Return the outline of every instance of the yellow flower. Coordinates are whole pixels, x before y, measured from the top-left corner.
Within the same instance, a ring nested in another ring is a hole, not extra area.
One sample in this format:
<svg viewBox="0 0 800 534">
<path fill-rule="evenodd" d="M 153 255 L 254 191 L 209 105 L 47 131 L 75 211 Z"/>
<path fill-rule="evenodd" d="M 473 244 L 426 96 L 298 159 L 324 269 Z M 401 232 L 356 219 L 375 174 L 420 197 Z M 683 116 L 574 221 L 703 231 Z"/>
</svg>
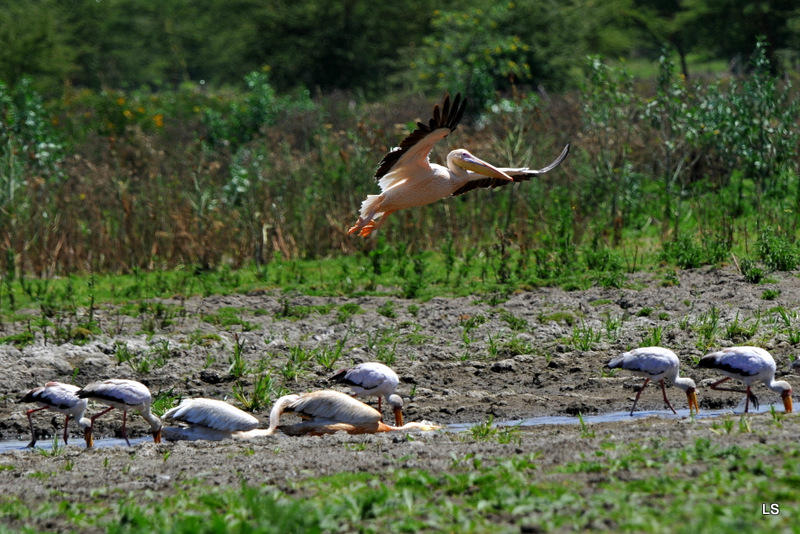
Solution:
<svg viewBox="0 0 800 534">
<path fill-rule="evenodd" d="M 125 104 L 125 102 L 126 102 L 124 97 L 119 97 L 116 102 L 117 102 L 117 104 L 121 106 Z"/>
<path fill-rule="evenodd" d="M 132 119 L 133 117 L 133 113 L 129 110 L 124 110 L 123 115 L 128 119 Z"/>
<path fill-rule="evenodd" d="M 159 113 L 153 117 L 153 120 L 157 128 L 158 127 L 163 127 L 164 122 L 163 118 L 163 114 Z"/>
</svg>

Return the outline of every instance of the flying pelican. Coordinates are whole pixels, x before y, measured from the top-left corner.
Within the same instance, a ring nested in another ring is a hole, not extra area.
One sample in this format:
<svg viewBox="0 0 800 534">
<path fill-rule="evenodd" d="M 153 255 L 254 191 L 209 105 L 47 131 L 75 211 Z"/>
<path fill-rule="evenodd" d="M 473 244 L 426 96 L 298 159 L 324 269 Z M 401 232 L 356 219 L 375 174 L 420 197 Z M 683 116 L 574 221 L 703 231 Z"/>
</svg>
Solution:
<svg viewBox="0 0 800 534">
<path fill-rule="evenodd" d="M 699 363 L 699 368 L 714 368 L 726 376 L 726 377 L 710 385 L 711 389 L 746 393 L 745 414 L 749 409 L 749 404 L 751 400 L 757 410 L 759 405 L 757 397 L 751 392 L 751 385 L 756 382 L 763 382 L 767 388 L 780 394 L 784 404 L 785 411 L 790 414 L 793 410 L 791 385 L 785 381 L 774 381 L 776 364 L 769 352 L 758 347 L 746 346 L 726 348 L 703 357 Z M 722 383 L 732 378 L 740 380 L 746 385 L 746 390 L 717 387 Z"/>
<path fill-rule="evenodd" d="M 169 441 L 186 440 L 211 440 L 216 441 L 230 438 L 244 440 L 271 434 L 268 430 L 256 428 L 261 424 L 258 419 L 224 401 L 204 398 L 183 399 L 180 405 L 169 410 L 161 417 L 166 423 L 177 422 L 181 426 L 165 426 L 162 430 L 164 438 Z"/>
<path fill-rule="evenodd" d="M 678 377 L 679 365 L 679 359 L 673 351 L 665 348 L 655 346 L 639 348 L 624 353 L 610 361 L 606 366 L 612 369 L 620 368 L 630 371 L 639 376 L 646 377 L 635 398 L 630 414 L 632 416 L 640 396 L 644 388 L 650 380 L 659 381 L 661 386 L 664 402 L 676 415 L 677 413 L 669 401 L 666 395 L 664 380 L 669 379 L 673 384 L 686 392 L 690 413 L 699 412 L 695 383 L 692 379 L 684 377 Z"/>
<path fill-rule="evenodd" d="M 65 446 L 68 441 L 68 423 L 71 417 L 77 420 L 84 432 L 85 438 L 91 423 L 90 419 L 83 417 L 89 401 L 85 399 L 80 399 L 76 394 L 80 387 L 55 381 L 45 383 L 44 387 L 37 387 L 29 391 L 19 402 L 36 403 L 40 408 L 31 409 L 26 411 L 33 437 L 27 447 L 34 447 L 37 440 L 31 415 L 35 412 L 47 409 L 66 415 L 63 438 Z"/>
<path fill-rule="evenodd" d="M 145 385 L 133 380 L 121 379 L 109 379 L 91 383 L 77 392 L 77 397 L 97 401 L 111 407 L 93 416 L 90 420 L 91 424 L 86 434 L 86 441 L 87 447 L 93 447 L 93 426 L 96 419 L 115 408 L 123 411 L 122 435 L 129 447 L 130 445 L 126 429 L 126 419 L 128 410 L 137 410 L 150 425 L 155 444 L 160 443 L 162 423 L 158 417 L 151 413 L 150 408 L 152 401 L 151 393 Z"/>
<path fill-rule="evenodd" d="M 355 396 L 369 397 L 375 395 L 378 399 L 378 411 L 382 413 L 381 398 L 384 397 L 394 412 L 396 426 L 403 426 L 403 400 L 395 391 L 399 383 L 399 378 L 393 370 L 384 364 L 376 362 L 365 362 L 350 368 L 341 369 L 327 380 L 348 385 Z"/>
<path fill-rule="evenodd" d="M 341 431 L 353 434 L 359 434 L 411 430 L 433 430 L 441 428 L 433 424 L 412 422 L 399 427 L 387 425 L 381 421 L 381 414 L 374 408 L 342 392 L 330 390 L 322 390 L 296 395 L 287 395 L 277 400 L 270 413 L 270 425 L 268 431 L 273 434 L 278 428 L 287 435 L 319 435 Z M 294 425 L 278 427 L 281 415 L 285 412 L 293 412 L 306 421 Z"/>
<path fill-rule="evenodd" d="M 548 172 L 562 163 L 569 151 L 568 143 L 557 159 L 544 168 L 536 170 L 525 168 L 497 168 L 481 160 L 464 149 L 452 150 L 447 157 L 447 167 L 430 163 L 429 156 L 434 145 L 455 130 L 465 111 L 466 99 L 462 100 L 459 92 L 455 97 L 451 107 L 450 95 L 446 94 L 441 110 L 438 104 L 434 106 L 433 115 L 428 124 L 418 122 L 415 130 L 383 158 L 374 176 L 382 192 L 378 195 L 370 195 L 362 202 L 359 220 L 348 230 L 348 234 L 357 233 L 361 236 L 366 236 L 379 228 L 394 211 L 406 208 L 425 205 L 447 197 L 460 195 L 476 188 L 496 187 L 526 180 Z"/>
</svg>

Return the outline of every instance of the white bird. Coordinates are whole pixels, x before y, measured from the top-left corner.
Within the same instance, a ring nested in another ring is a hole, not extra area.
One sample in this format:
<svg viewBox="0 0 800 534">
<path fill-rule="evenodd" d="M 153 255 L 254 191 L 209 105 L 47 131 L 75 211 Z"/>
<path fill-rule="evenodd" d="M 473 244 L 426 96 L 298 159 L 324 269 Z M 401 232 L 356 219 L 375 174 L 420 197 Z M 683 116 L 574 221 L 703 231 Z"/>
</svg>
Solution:
<svg viewBox="0 0 800 534">
<path fill-rule="evenodd" d="M 93 447 L 93 426 L 96 419 L 115 408 L 123 411 L 122 436 L 130 447 L 126 429 L 126 417 L 129 410 L 137 410 L 150 425 L 153 437 L 155 443 L 160 443 L 162 423 L 158 417 L 151 413 L 150 408 L 152 401 L 152 395 L 146 386 L 136 381 L 124 379 L 109 379 L 91 383 L 77 392 L 78 397 L 96 401 L 111 407 L 91 417 L 91 424 L 88 430 L 86 439 L 87 447 Z"/>
<path fill-rule="evenodd" d="M 363 397 L 376 396 L 378 400 L 378 411 L 382 413 L 381 399 L 385 398 L 387 403 L 392 407 L 395 419 L 395 426 L 403 426 L 403 400 L 395 391 L 399 383 L 399 377 L 390 367 L 378 362 L 365 362 L 350 368 L 341 369 L 327 380 L 348 385 L 354 395 Z"/>
<path fill-rule="evenodd" d="M 792 387 L 787 381 L 774 381 L 776 364 L 769 352 L 758 347 L 746 346 L 726 348 L 702 357 L 698 367 L 716 369 L 727 377 L 709 385 L 711 389 L 746 393 L 745 414 L 749 409 L 749 404 L 751 400 L 757 410 L 759 405 L 757 397 L 751 392 L 752 383 L 763 382 L 767 388 L 781 395 L 786 412 L 791 413 L 793 409 L 792 402 Z M 720 388 L 718 385 L 732 378 L 741 380 L 747 389 Z"/>
<path fill-rule="evenodd" d="M 447 155 L 447 167 L 430 163 L 429 156 L 434 145 L 455 130 L 462 117 L 466 107 L 466 99 L 462 100 L 459 92 L 451 104 L 449 93 L 445 96 L 441 111 L 437 103 L 433 110 L 433 116 L 427 124 L 418 122 L 415 130 L 383 158 L 374 176 L 381 189 L 381 195 L 369 195 L 362 203 L 358 222 L 348 230 L 348 234 L 357 232 L 361 236 L 366 236 L 380 227 L 393 212 L 401 209 L 425 205 L 447 197 L 460 195 L 476 188 L 496 187 L 526 180 L 546 173 L 560 165 L 570 151 L 568 143 L 558 158 L 549 165 L 537 170 L 526 168 L 497 168 L 473 155 L 465 149 L 455 149 Z"/>
<path fill-rule="evenodd" d="M 652 380 L 660 382 L 665 404 L 675 413 L 677 413 L 669 401 L 666 394 L 664 380 L 668 379 L 677 387 L 686 392 L 690 413 L 699 412 L 699 407 L 696 394 L 696 384 L 692 379 L 678 376 L 680 362 L 676 354 L 668 349 L 656 346 L 638 348 L 620 355 L 608 362 L 607 366 L 612 369 L 619 368 L 630 371 L 639 376 L 646 377 L 635 398 L 630 414 L 632 416 L 640 396 L 648 382 Z"/>
<path fill-rule="evenodd" d="M 216 441 L 230 438 L 244 440 L 271 434 L 267 429 L 259 429 L 260 422 L 256 417 L 241 410 L 224 401 L 204 398 L 183 399 L 180 405 L 169 410 L 162 416 L 162 420 L 167 423 L 178 422 L 179 426 L 164 426 L 162 432 L 164 439 L 171 441 L 186 440 L 211 440 Z"/>
<path fill-rule="evenodd" d="M 66 384 L 55 381 L 45 383 L 44 387 L 37 387 L 29 391 L 19 402 L 36 403 L 40 408 L 31 409 L 26 411 L 32 435 L 32 440 L 26 447 L 34 447 L 37 441 L 31 415 L 35 412 L 48 409 L 66 415 L 63 438 L 65 445 L 68 441 L 68 423 L 71 417 L 78 421 L 79 426 L 84 430 L 84 438 L 92 422 L 83 416 L 88 404 L 88 400 L 79 398 L 76 394 L 80 387 L 70 384 Z"/>
<path fill-rule="evenodd" d="M 269 432 L 273 433 L 278 429 L 281 415 L 286 412 L 293 412 L 306 421 L 297 424 L 279 427 L 283 433 L 291 435 L 318 435 L 342 431 L 352 434 L 360 434 L 397 431 L 418 430 L 422 431 L 439 429 L 439 426 L 424 422 L 420 423 L 414 422 L 397 427 L 388 425 L 382 422 L 380 412 L 345 393 L 331 390 L 322 390 L 296 395 L 287 395 L 277 400 L 270 414 Z"/>
</svg>

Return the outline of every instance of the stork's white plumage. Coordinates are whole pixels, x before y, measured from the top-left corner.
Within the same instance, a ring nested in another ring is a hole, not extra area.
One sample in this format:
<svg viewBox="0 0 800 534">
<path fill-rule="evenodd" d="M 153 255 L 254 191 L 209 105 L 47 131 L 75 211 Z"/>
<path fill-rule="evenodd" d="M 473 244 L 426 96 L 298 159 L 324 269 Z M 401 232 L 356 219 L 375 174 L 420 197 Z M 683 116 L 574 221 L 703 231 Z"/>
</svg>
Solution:
<svg viewBox="0 0 800 534">
<path fill-rule="evenodd" d="M 83 416 L 89 401 L 79 398 L 76 394 L 80 387 L 70 384 L 66 384 L 55 381 L 50 381 L 45 386 L 32 389 L 23 397 L 18 402 L 35 403 L 41 408 L 27 410 L 27 414 L 32 434 L 32 441 L 26 446 L 34 447 L 37 440 L 31 415 L 35 412 L 43 410 L 51 410 L 66 415 L 63 438 L 65 444 L 68 444 L 68 423 L 71 417 L 78 421 L 79 426 L 84 430 L 84 438 L 87 430 L 91 425 L 91 421 Z"/>
<path fill-rule="evenodd" d="M 425 205 L 450 196 L 460 195 L 477 188 L 496 187 L 526 180 L 550 171 L 562 163 L 568 154 L 569 143 L 557 159 L 543 169 L 515 168 L 497 168 L 462 149 L 452 150 L 447 157 L 447 167 L 430 163 L 429 156 L 434 145 L 455 130 L 463 115 L 466 107 L 466 101 L 458 93 L 451 104 L 449 93 L 445 98 L 441 109 L 436 105 L 428 124 L 418 122 L 415 130 L 383 158 L 374 176 L 382 192 L 378 195 L 369 195 L 362 203 L 359 220 L 348 230 L 348 234 L 356 232 L 361 236 L 366 236 L 380 227 L 391 213 L 401 209 Z"/>
<path fill-rule="evenodd" d="M 256 417 L 223 401 L 205 398 L 183 399 L 180 405 L 169 410 L 162 416 L 162 420 L 167 423 L 177 423 L 179 426 L 166 426 L 161 429 L 164 439 L 171 441 L 186 440 L 214 440 L 233 439 L 246 440 L 270 434 L 267 429 L 259 429 L 260 422 Z"/>
<path fill-rule="evenodd" d="M 137 410 L 150 425 L 155 444 L 160 443 L 162 423 L 158 417 L 151 413 L 152 395 L 146 386 L 136 381 L 125 379 L 109 379 L 91 383 L 77 392 L 78 397 L 99 402 L 111 407 L 91 417 L 91 425 L 88 430 L 86 438 L 87 447 L 93 447 L 93 426 L 96 419 L 115 408 L 123 411 L 122 435 L 130 447 L 126 426 L 127 411 Z"/>
<path fill-rule="evenodd" d="M 399 377 L 390 367 L 378 362 L 366 362 L 350 368 L 340 369 L 337 373 L 330 377 L 329 381 L 337 382 L 349 386 L 354 395 L 363 397 L 376 396 L 378 400 L 378 411 L 382 413 L 381 399 L 385 398 L 387 403 L 392 407 L 395 418 L 395 426 L 403 426 L 403 399 L 395 393 L 397 387 L 399 383 Z"/>
<path fill-rule="evenodd" d="M 614 369 L 620 368 L 632 372 L 636 375 L 646 377 L 636 396 L 630 414 L 632 416 L 640 396 L 647 383 L 652 380 L 660 383 L 665 404 L 675 413 L 677 413 L 670 403 L 666 395 L 664 380 L 668 379 L 677 387 L 686 392 L 690 413 L 699 411 L 696 393 L 696 384 L 692 379 L 678 376 L 680 362 L 676 354 L 668 349 L 656 346 L 638 348 L 622 354 L 608 363 L 608 367 Z"/>
<path fill-rule="evenodd" d="M 791 385 L 785 381 L 775 381 L 776 364 L 770 353 L 758 347 L 746 346 L 726 348 L 702 357 L 698 367 L 716 369 L 727 377 L 709 385 L 711 389 L 746 393 L 745 414 L 749 409 L 751 399 L 756 409 L 758 408 L 758 398 L 751 392 L 751 387 L 754 383 L 763 382 L 767 388 L 781 395 L 786 413 L 793 412 Z M 723 388 L 718 386 L 731 378 L 741 380 L 747 388 L 743 389 Z"/>
<path fill-rule="evenodd" d="M 353 434 L 358 434 L 412 430 L 436 430 L 438 426 L 427 423 L 408 423 L 400 427 L 387 425 L 381 421 L 381 414 L 377 410 L 342 392 L 330 390 L 322 390 L 296 395 L 287 395 L 277 400 L 270 414 L 270 434 L 279 429 L 284 433 L 291 435 L 317 435 L 343 431 Z M 279 427 L 281 414 L 292 411 L 305 420 L 298 424 Z"/>
</svg>

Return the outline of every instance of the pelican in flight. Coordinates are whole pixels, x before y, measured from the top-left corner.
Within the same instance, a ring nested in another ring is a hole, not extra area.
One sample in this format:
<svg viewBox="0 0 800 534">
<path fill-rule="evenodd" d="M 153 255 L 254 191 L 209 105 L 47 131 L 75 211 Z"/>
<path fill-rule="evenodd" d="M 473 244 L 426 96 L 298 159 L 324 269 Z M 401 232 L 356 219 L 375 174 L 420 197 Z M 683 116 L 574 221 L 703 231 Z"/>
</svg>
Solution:
<svg viewBox="0 0 800 534">
<path fill-rule="evenodd" d="M 750 400 L 758 410 L 759 403 L 757 398 L 751 391 L 751 385 L 757 382 L 763 382 L 767 388 L 781 395 L 786 413 L 791 413 L 793 409 L 791 385 L 785 381 L 775 381 L 776 364 L 770 353 L 758 347 L 746 346 L 724 348 L 720 351 L 706 355 L 699 361 L 699 367 L 715 369 L 725 375 L 726 377 L 710 385 L 711 389 L 746 393 L 745 413 L 748 412 Z M 732 378 L 740 380 L 746 385 L 745 389 L 722 388 L 717 386 Z"/>
<path fill-rule="evenodd" d="M 226 439 L 246 440 L 271 434 L 268 430 L 259 428 L 260 422 L 256 417 L 241 410 L 224 401 L 204 398 L 183 399 L 180 405 L 169 410 L 162 416 L 162 420 L 167 423 L 177 423 L 179 426 L 166 426 L 162 428 L 163 438 L 169 441 L 188 440 L 209 440 L 216 441 Z"/>
<path fill-rule="evenodd" d="M 91 423 L 86 433 L 86 447 L 93 447 L 93 429 L 94 421 L 101 416 L 116 408 L 123 411 L 122 435 L 129 447 L 130 445 L 126 429 L 127 411 L 132 410 L 138 411 L 150 425 L 155 444 L 160 443 L 162 423 L 158 417 L 151 413 L 150 408 L 152 401 L 152 395 L 146 386 L 136 381 L 124 379 L 109 379 L 89 384 L 77 392 L 78 398 L 93 400 L 111 407 L 89 418 Z"/>
<path fill-rule="evenodd" d="M 341 369 L 327 380 L 348 385 L 355 396 L 369 397 L 374 396 L 378 398 L 378 411 L 382 413 L 381 398 L 385 398 L 387 403 L 392 407 L 396 426 L 403 426 L 403 400 L 395 391 L 399 383 L 399 377 L 390 367 L 378 362 L 365 362 L 350 368 Z"/>
<path fill-rule="evenodd" d="M 636 396 L 630 414 L 632 416 L 641 394 L 648 382 L 652 380 L 660 383 L 664 402 L 676 415 L 677 413 L 669 401 L 666 395 L 664 380 L 668 379 L 677 387 L 686 392 L 690 414 L 699 412 L 695 383 L 692 379 L 684 377 L 678 377 L 679 367 L 679 359 L 673 351 L 662 347 L 655 346 L 638 348 L 622 354 L 608 363 L 607 367 L 614 369 L 620 368 L 646 378 Z"/>
<path fill-rule="evenodd" d="M 417 430 L 421 431 L 435 430 L 441 427 L 425 422 L 411 422 L 399 427 L 385 424 L 381 420 L 381 413 L 374 408 L 342 392 L 330 390 L 322 390 L 296 395 L 287 395 L 277 400 L 270 414 L 270 425 L 268 431 L 273 434 L 277 429 L 288 435 L 319 435 L 343 431 L 352 434 L 368 434 L 382 432 Z M 294 412 L 305 421 L 287 426 L 279 426 L 281 415 L 286 412 Z"/>
<path fill-rule="evenodd" d="M 31 415 L 35 412 L 48 409 L 66 415 L 63 438 L 65 446 L 68 442 L 68 423 L 71 417 L 76 420 L 84 431 L 85 438 L 91 423 L 90 419 L 83 416 L 88 404 L 88 400 L 79 398 L 76 394 L 80 387 L 73 385 L 52 381 L 31 390 L 18 402 L 36 403 L 40 408 L 26 410 L 32 434 L 32 441 L 26 446 L 31 448 L 35 446 L 37 440 Z"/>
<path fill-rule="evenodd" d="M 401 209 L 429 204 L 444 198 L 463 194 L 476 188 L 497 187 L 526 180 L 548 172 L 562 163 L 570 150 L 568 143 L 557 159 L 542 169 L 516 168 L 497 168 L 473 155 L 465 149 L 455 149 L 447 155 L 447 167 L 430 163 L 429 156 L 434 145 L 455 130 L 465 111 L 466 99 L 462 99 L 459 92 L 451 104 L 450 95 L 446 94 L 441 109 L 438 104 L 434 106 L 433 115 L 427 125 L 419 121 L 415 130 L 383 158 L 374 176 L 381 189 L 381 194 L 368 196 L 362 203 L 359 220 L 348 230 L 348 234 L 357 233 L 361 236 L 367 236 L 380 227 L 391 213 Z"/>
</svg>

